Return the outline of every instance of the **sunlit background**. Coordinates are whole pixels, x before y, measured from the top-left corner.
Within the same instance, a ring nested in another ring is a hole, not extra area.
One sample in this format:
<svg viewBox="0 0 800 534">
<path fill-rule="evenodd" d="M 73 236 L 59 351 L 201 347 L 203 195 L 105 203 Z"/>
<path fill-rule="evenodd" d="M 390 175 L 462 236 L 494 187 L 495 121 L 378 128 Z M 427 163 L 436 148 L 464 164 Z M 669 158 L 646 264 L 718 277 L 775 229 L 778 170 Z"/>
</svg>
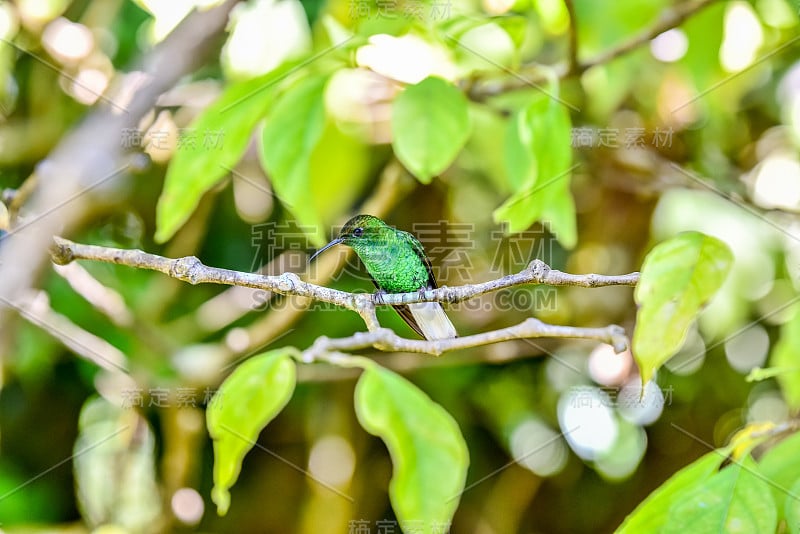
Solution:
<svg viewBox="0 0 800 534">
<path fill-rule="evenodd" d="M 397 189 L 383 217 L 403 230 L 438 221 L 469 225 L 467 235 L 433 260 L 441 284 L 454 285 L 487 280 L 518 271 L 536 257 L 566 272 L 619 274 L 637 270 L 650 246 L 682 231 L 697 230 L 723 240 L 735 254 L 735 264 L 724 286 L 690 331 L 681 350 L 643 390 L 632 354 L 589 342 L 517 341 L 442 356 L 368 354 L 406 375 L 455 416 L 468 442 L 471 460 L 469 481 L 451 531 L 479 533 L 609 531 L 671 473 L 726 440 L 747 422 L 785 421 L 792 413 L 776 380 L 747 381 L 756 368 L 793 366 L 774 355 L 778 334 L 797 309 L 800 269 L 800 77 L 797 4 L 786 0 L 719 1 L 629 53 L 562 82 L 559 95 L 580 110 L 572 112 L 575 161 L 572 188 L 578 212 L 579 245 L 568 251 L 540 224 L 520 236 L 502 239 L 490 213 L 509 196 L 503 141 L 508 111 L 537 91 L 528 87 L 470 107 L 473 135 L 455 164 L 430 186 L 421 186 L 393 165 Z M 227 518 L 217 518 L 209 497 L 211 454 L 202 407 L 234 363 L 258 346 L 308 346 L 317 335 L 345 336 L 363 327 L 356 315 L 328 308 L 296 314 L 298 303 L 245 290 L 183 285 L 156 275 L 100 264 L 85 264 L 46 272 L 37 306 L 99 336 L 136 364 L 129 382 L 81 360 L 36 325 L 20 320 L 13 351 L 4 358 L 0 398 L 0 529 L 4 532 L 353 532 L 353 521 L 393 520 L 386 493 L 392 465 L 384 446 L 360 429 L 351 407 L 355 373 L 321 366 L 301 368 L 297 394 L 247 457 Z M 120 144 L 147 153 L 153 164 L 130 180 L 127 201 L 112 211 L 97 214 L 75 240 L 128 248 L 138 247 L 171 256 L 197 254 L 206 264 L 235 269 L 303 272 L 311 245 L 296 234 L 276 249 L 257 242 L 257 225 L 292 221 L 291 209 L 276 198 L 251 146 L 229 181 L 209 194 L 176 242 L 161 247 L 153 242 L 154 208 L 171 155 L 189 143 L 207 149 L 225 141 L 219 132 L 189 132 L 191 121 L 233 81 L 249 79 L 340 45 L 342 52 L 318 59 L 338 64 L 324 94 L 333 148 L 341 157 L 332 169 L 326 236 L 383 183 L 390 154 L 392 101 L 404 88 L 433 74 L 468 88 L 477 80 L 504 81 L 524 63 L 554 64 L 564 60 L 572 27 L 562 0 L 400 1 L 338 0 L 250 0 L 235 7 L 217 58 L 164 95 L 135 132 L 121 133 Z M 23 0 L 0 3 L 0 188 L 16 188 L 92 105 L 124 108 L 143 80 L 135 60 L 162 41 L 193 8 L 205 9 L 218 2 L 181 0 Z M 450 309 L 461 334 L 512 325 L 531 314 L 554 324 L 634 327 L 635 308 L 631 288 L 516 288 L 503 300 L 494 294 Z M 607 2 L 575 1 L 580 61 L 590 59 L 650 27 L 673 2 L 662 0 Z M 331 284 L 346 290 L 371 290 L 353 259 Z M 405 335 L 412 335 L 389 310 L 380 319 Z M 159 388 L 168 391 L 167 402 L 157 403 Z"/>
</svg>

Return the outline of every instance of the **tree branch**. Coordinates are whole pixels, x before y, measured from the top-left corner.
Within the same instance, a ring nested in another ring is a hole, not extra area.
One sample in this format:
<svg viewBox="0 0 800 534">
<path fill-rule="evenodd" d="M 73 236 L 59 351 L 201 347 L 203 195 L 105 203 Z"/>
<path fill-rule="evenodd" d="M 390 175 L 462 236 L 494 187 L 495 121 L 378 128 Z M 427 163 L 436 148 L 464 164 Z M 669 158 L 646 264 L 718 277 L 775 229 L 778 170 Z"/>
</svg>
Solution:
<svg viewBox="0 0 800 534">
<path fill-rule="evenodd" d="M 49 299 L 46 293 L 42 291 L 31 291 L 16 302 L 9 301 L 0 297 L 0 302 L 19 313 L 26 320 L 42 329 L 80 357 L 111 373 L 127 374 L 127 359 L 123 352 L 105 340 L 85 330 L 63 315 L 56 312 L 50 307 Z"/>
<path fill-rule="evenodd" d="M 506 92 L 533 87 L 537 84 L 548 81 L 548 72 L 561 79 L 578 76 L 590 68 L 607 63 L 636 49 L 666 31 L 679 26 L 686 20 L 717 0 L 696 0 L 688 1 L 663 11 L 658 21 L 648 28 L 617 45 L 588 60 L 581 62 L 578 55 L 576 18 L 572 1 L 567 0 L 566 4 L 571 24 L 569 37 L 570 41 L 568 61 L 559 65 L 545 66 L 538 64 L 528 64 L 523 66 L 519 73 L 515 76 L 500 80 L 486 80 L 479 78 L 471 80 L 466 84 L 466 92 L 470 99 L 479 102 Z"/>
<path fill-rule="evenodd" d="M 66 266 L 56 266 L 55 272 L 64 279 L 71 286 L 74 291 L 117 326 L 124 327 L 131 327 L 135 321 L 133 313 L 126 305 L 122 296 L 115 290 L 104 285 L 77 263 Z"/>
<path fill-rule="evenodd" d="M 570 25 L 568 36 L 569 37 L 568 50 L 568 62 L 567 73 L 571 74 L 576 72 L 579 68 L 578 41 L 577 17 L 574 2 L 573 0 L 564 0 L 565 5 L 568 13 Z"/>
<path fill-rule="evenodd" d="M 612 345 L 617 352 L 622 352 L 627 349 L 628 341 L 623 328 L 615 325 L 599 328 L 591 328 L 551 325 L 534 318 L 528 318 L 520 323 L 509 327 L 467 336 L 433 341 L 399 337 L 393 330 L 386 328 L 379 328 L 365 332 L 360 332 L 348 337 L 333 339 L 325 337 L 318 338 L 309 349 L 303 352 L 303 358 L 306 363 L 321 360 L 328 361 L 320 355 L 345 351 L 359 350 L 372 347 L 384 351 L 394 352 L 398 351 L 427 354 L 438 356 L 445 352 L 487 345 L 510 340 L 548 337 L 553 338 L 571 338 L 595 340 Z"/>
<path fill-rule="evenodd" d="M 195 70 L 213 49 L 214 38 L 224 32 L 230 11 L 239 0 L 227 0 L 217 7 L 191 13 L 158 45 L 144 57 L 137 68 L 138 85 L 127 84 L 128 77 L 121 78 L 121 89 L 116 93 L 110 90 L 102 105 L 98 105 L 58 145 L 35 169 L 35 188 L 25 206 L 26 220 L 12 226 L 11 232 L 2 237 L 0 252 L 0 265 L 16 265 L 15 269 L 5 268 L 0 279 L 0 344 L 7 342 L 8 322 L 4 320 L 7 312 L 4 302 L 14 302 L 33 285 L 46 259 L 46 252 L 53 235 L 74 229 L 101 206 L 120 195 L 119 183 L 132 166 L 130 154 L 121 146 L 120 136 L 126 128 L 135 128 L 163 92 L 172 87 L 186 74 Z"/>
<path fill-rule="evenodd" d="M 579 63 L 578 73 L 581 73 L 595 66 L 606 63 L 631 51 L 648 42 L 659 35 L 682 24 L 686 20 L 717 0 L 692 0 L 662 11 L 660 18 L 655 24 L 629 39 L 585 62 Z"/>
<path fill-rule="evenodd" d="M 429 302 L 456 303 L 499 290 L 527 284 L 558 286 L 576 286 L 589 288 L 611 286 L 635 286 L 640 278 L 638 272 L 621 275 L 571 274 L 552 269 L 540 260 L 534 260 L 523 271 L 487 282 L 408 293 L 384 294 L 350 293 L 301 281 L 297 275 L 289 272 L 274 276 L 232 270 L 207 266 L 194 256 L 172 259 L 135 249 L 121 249 L 76 243 L 56 236 L 54 247 L 50 250 L 55 264 L 64 265 L 76 260 L 93 260 L 157 271 L 177 279 L 193 284 L 210 283 L 263 289 L 284 295 L 301 296 L 342 307 L 362 314 L 368 307 Z"/>
<path fill-rule="evenodd" d="M 94 260 L 156 271 L 192 284 L 213 283 L 262 289 L 285 295 L 301 296 L 324 302 L 357 312 L 365 322 L 369 332 L 362 332 L 342 339 L 319 338 L 304 356 L 313 362 L 324 354 L 345 350 L 354 350 L 371 347 L 387 351 L 402 351 L 438 355 L 448 351 L 485 345 L 515 339 L 546 337 L 592 339 L 611 344 L 619 353 L 627 348 L 628 342 L 623 329 L 615 325 L 602 328 L 589 328 L 549 325 L 531 317 L 517 325 L 497 330 L 453 339 L 431 341 L 402 338 L 389 329 L 380 327 L 375 307 L 420 302 L 438 302 L 455 303 L 494 291 L 527 284 L 591 287 L 634 285 L 639 281 L 639 273 L 612 276 L 592 274 L 578 275 L 550 269 L 543 261 L 535 260 L 523 271 L 487 282 L 411 293 L 378 295 L 365 293 L 350 293 L 301 281 L 297 274 L 287 273 L 276 276 L 242 272 L 206 266 L 195 256 L 171 259 L 137 250 L 127 250 L 75 243 L 62 238 L 55 238 L 55 245 L 51 251 L 54 263 L 63 265 L 75 260 Z"/>
<path fill-rule="evenodd" d="M 274 309 L 260 315 L 243 329 L 248 339 L 248 346 L 244 349 L 234 349 L 224 340 L 215 342 L 227 355 L 226 360 L 232 360 L 243 355 L 255 353 L 287 333 L 308 307 L 302 304 L 282 310 L 278 313 Z M 391 158 L 380 174 L 377 186 L 361 205 L 357 212 L 368 213 L 381 217 L 390 212 L 404 196 L 410 192 L 416 182 L 395 158 Z M 334 255 L 318 258 L 314 280 L 318 284 L 325 285 L 339 269 L 345 255 Z M 263 303 L 270 297 L 271 293 L 265 293 Z"/>
</svg>

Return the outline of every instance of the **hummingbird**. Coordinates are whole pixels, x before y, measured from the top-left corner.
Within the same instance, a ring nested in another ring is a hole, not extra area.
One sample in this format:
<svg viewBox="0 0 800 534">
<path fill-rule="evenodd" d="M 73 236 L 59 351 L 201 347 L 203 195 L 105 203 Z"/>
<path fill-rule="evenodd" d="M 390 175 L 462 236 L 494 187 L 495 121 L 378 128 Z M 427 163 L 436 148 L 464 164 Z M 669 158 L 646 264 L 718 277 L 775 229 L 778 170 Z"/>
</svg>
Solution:
<svg viewBox="0 0 800 534">
<path fill-rule="evenodd" d="M 432 271 L 431 264 L 420 241 L 413 235 L 390 226 L 375 216 L 362 214 L 354 217 L 345 223 L 338 237 L 313 254 L 309 262 L 326 250 L 338 244 L 343 244 L 352 248 L 366 268 L 379 293 L 406 293 L 438 288 Z M 457 332 L 439 302 L 426 302 L 392 306 L 404 320 L 417 334 L 428 340 L 449 339 L 457 336 Z"/>
</svg>

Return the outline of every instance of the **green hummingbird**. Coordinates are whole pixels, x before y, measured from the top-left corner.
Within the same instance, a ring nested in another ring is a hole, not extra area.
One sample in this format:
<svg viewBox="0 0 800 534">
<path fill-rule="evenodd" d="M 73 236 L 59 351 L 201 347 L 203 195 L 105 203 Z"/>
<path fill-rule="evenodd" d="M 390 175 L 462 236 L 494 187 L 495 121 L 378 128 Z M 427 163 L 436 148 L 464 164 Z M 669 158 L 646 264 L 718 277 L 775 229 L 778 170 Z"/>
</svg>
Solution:
<svg viewBox="0 0 800 534">
<path fill-rule="evenodd" d="M 312 255 L 309 262 L 326 250 L 338 244 L 344 244 L 354 249 L 359 258 L 366 268 L 379 292 L 390 293 L 405 293 L 438 288 L 431 268 L 431 264 L 420 241 L 410 233 L 393 228 L 377 217 L 362 214 L 351 218 L 343 227 L 339 236 Z M 412 329 L 427 340 L 447 339 L 457 337 L 456 331 L 439 302 L 426 302 L 392 306 Z"/>
</svg>

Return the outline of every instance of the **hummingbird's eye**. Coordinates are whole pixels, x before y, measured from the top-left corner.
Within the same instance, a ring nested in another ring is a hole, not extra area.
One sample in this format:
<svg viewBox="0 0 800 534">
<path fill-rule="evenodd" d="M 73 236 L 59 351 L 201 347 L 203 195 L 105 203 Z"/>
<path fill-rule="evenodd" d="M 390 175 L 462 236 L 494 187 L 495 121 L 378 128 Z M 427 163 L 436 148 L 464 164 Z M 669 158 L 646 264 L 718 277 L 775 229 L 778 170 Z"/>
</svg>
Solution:
<svg viewBox="0 0 800 534">
<path fill-rule="evenodd" d="M 357 227 L 359 228 L 355 228 L 352 233 L 354 237 L 360 237 L 363 235 L 364 229 L 361 227 Z"/>
</svg>

